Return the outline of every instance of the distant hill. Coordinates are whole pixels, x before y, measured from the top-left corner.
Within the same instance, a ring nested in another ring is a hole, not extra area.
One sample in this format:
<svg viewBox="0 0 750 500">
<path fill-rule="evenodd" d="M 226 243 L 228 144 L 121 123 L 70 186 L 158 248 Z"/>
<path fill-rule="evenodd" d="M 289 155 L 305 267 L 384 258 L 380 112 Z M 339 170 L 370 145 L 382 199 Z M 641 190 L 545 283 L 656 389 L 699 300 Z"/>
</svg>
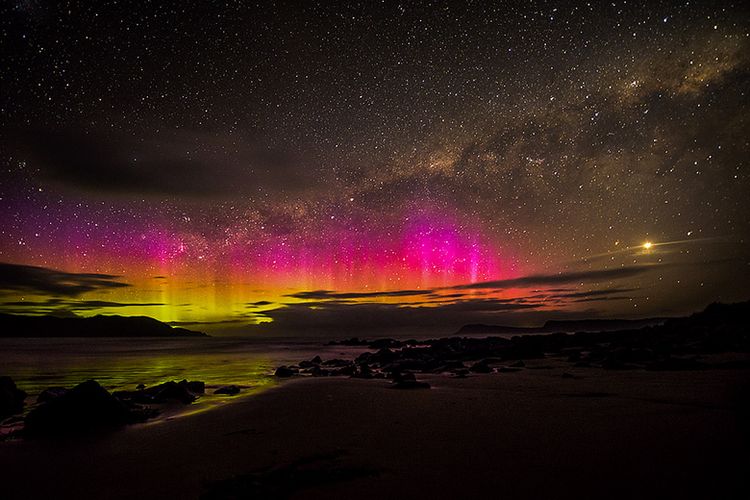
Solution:
<svg viewBox="0 0 750 500">
<path fill-rule="evenodd" d="M 539 327 L 517 327 L 498 325 L 476 324 L 466 324 L 458 330 L 457 335 L 480 334 L 523 334 L 569 332 L 611 331 L 635 329 L 664 323 L 669 318 L 649 318 L 632 320 L 624 319 L 594 319 L 572 320 L 549 320 Z"/>
<path fill-rule="evenodd" d="M 141 316 L 127 317 L 115 315 L 111 316 L 77 317 L 31 316 L 4 314 L 0 314 L 0 338 L 25 337 L 46 337 L 57 338 L 82 337 L 208 337 L 205 333 L 193 331 L 168 325 L 153 318 Z"/>
</svg>

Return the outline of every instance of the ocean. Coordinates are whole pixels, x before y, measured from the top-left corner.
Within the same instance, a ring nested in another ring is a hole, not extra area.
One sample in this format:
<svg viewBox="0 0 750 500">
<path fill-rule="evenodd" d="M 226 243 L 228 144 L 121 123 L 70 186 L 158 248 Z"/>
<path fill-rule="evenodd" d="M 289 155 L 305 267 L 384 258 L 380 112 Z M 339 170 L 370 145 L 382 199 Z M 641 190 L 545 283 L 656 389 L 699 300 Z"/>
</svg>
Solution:
<svg viewBox="0 0 750 500">
<path fill-rule="evenodd" d="M 49 387 L 71 387 L 89 379 L 95 380 L 109 390 L 134 390 L 140 384 L 150 386 L 169 381 L 194 380 L 206 382 L 206 394 L 191 406 L 193 410 L 227 402 L 233 398 L 212 395 L 216 388 L 232 384 L 240 386 L 243 394 L 253 393 L 277 384 L 273 372 L 278 365 L 291 364 L 320 355 L 325 359 L 336 358 L 353 359 L 365 348 L 325 345 L 319 340 L 303 339 L 267 340 L 211 337 L 207 338 L 98 338 L 24 338 L 0 339 L 0 374 L 12 377 L 18 387 L 28 392 L 27 407 L 36 400 L 37 394 Z"/>
</svg>

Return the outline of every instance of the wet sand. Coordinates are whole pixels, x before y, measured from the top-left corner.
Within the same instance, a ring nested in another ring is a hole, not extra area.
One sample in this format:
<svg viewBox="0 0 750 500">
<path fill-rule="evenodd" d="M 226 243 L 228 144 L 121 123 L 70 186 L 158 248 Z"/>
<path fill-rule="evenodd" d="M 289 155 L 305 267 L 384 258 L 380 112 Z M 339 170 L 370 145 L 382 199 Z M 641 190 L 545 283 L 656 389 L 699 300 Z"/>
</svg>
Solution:
<svg viewBox="0 0 750 500">
<path fill-rule="evenodd" d="M 0 442 L 0 468 L 3 478 L 3 498 L 198 498 L 203 492 L 218 491 L 213 482 L 270 468 L 281 473 L 255 476 L 284 478 L 284 466 L 306 460 L 305 468 L 331 480 L 322 484 L 298 486 L 290 498 L 468 498 L 479 495 L 490 498 L 741 498 L 747 495 L 748 445 L 748 370 L 724 369 L 683 372 L 614 371 L 572 367 L 547 359 L 531 363 L 519 372 L 471 376 L 462 380 L 438 375 L 419 378 L 433 384 L 430 390 L 393 390 L 386 381 L 339 378 L 297 379 L 223 407 L 167 421 L 134 426 L 107 434 L 71 440 Z M 577 378 L 562 378 L 563 371 Z"/>
</svg>

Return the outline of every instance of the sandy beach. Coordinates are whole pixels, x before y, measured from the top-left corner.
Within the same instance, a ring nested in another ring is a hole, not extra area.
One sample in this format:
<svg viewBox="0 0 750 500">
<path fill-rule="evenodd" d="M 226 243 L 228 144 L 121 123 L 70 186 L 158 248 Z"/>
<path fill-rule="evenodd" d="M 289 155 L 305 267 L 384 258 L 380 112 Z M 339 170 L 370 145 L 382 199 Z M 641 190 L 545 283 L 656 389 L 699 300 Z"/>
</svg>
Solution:
<svg viewBox="0 0 750 500">
<path fill-rule="evenodd" d="M 433 385 L 429 390 L 393 390 L 387 381 L 340 378 L 298 378 L 220 408 L 170 420 L 132 426 L 102 435 L 66 440 L 13 441 L 0 443 L 4 498 L 172 498 L 225 497 L 233 490 L 240 497 L 255 498 L 245 485 L 261 483 L 297 498 L 468 498 L 479 495 L 495 498 L 742 498 L 748 490 L 744 473 L 748 467 L 747 370 L 723 369 L 684 372 L 612 371 L 568 366 L 551 359 L 531 361 L 523 371 L 470 376 L 464 379 L 438 375 L 419 377 Z M 315 485 L 304 481 L 304 472 L 316 478 Z"/>
</svg>

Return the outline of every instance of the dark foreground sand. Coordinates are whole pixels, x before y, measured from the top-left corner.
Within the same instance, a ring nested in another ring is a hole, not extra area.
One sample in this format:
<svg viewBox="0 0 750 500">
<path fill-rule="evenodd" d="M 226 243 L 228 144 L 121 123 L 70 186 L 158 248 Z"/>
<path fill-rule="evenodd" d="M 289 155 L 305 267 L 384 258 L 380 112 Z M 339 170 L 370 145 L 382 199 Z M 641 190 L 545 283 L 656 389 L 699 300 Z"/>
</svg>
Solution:
<svg viewBox="0 0 750 500">
<path fill-rule="evenodd" d="M 75 440 L 0 443 L 1 498 L 196 498 L 207 490 L 209 482 L 307 460 L 305 467 L 335 478 L 329 483 L 295 490 L 292 498 L 354 498 L 358 499 L 453 498 L 748 498 L 748 371 L 728 369 L 680 372 L 612 371 L 556 366 L 549 359 L 522 371 L 453 379 L 441 376 L 427 377 L 433 389 L 400 391 L 388 388 L 385 380 L 299 379 L 218 409 L 165 422 L 135 426 L 101 436 Z M 563 370 L 577 375 L 577 379 L 561 378 Z"/>
</svg>

